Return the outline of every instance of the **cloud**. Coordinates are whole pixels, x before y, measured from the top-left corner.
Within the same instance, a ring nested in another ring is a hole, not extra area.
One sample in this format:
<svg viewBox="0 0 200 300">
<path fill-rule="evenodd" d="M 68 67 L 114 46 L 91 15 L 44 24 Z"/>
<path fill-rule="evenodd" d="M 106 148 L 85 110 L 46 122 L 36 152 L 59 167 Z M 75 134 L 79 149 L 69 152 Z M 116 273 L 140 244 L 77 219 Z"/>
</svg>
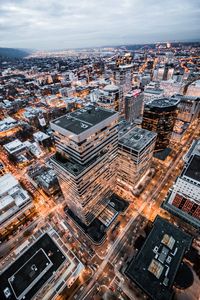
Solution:
<svg viewBox="0 0 200 300">
<path fill-rule="evenodd" d="M 199 0 L 169 0 L 165 1 L 155 0 L 70 0 L 62 0 L 0 0 L 0 36 L 1 46 L 50 49 L 81 47 L 135 43 L 143 43 L 154 42 L 160 40 L 185 40 L 195 38 L 199 38 L 200 26 L 200 4 Z"/>
</svg>

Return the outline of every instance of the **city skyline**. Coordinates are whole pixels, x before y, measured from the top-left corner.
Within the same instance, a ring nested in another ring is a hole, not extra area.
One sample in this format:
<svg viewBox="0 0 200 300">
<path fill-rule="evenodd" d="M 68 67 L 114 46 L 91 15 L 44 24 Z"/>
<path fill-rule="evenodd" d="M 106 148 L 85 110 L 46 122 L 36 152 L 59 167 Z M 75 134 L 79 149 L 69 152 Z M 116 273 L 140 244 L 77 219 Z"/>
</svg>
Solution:
<svg viewBox="0 0 200 300">
<path fill-rule="evenodd" d="M 47 1 L 34 1 L 30 0 L 26 1 L 22 0 L 18 1 L 9 0 L 5 2 L 0 0 L 0 31 L 1 47 L 7 47 L 45 49 L 55 49 L 89 47 L 95 47 L 107 45 L 153 43 L 160 41 L 190 41 L 199 39 L 200 25 L 198 21 L 200 10 L 200 6 L 199 1 L 194 0 L 190 1 L 186 0 L 182 1 L 178 0 L 164 3 L 156 0 L 146 1 L 131 0 L 117 1 L 92 1 L 92 2 L 76 0 L 72 2 L 65 3 L 62 1 L 58 4 L 55 0 Z"/>
</svg>

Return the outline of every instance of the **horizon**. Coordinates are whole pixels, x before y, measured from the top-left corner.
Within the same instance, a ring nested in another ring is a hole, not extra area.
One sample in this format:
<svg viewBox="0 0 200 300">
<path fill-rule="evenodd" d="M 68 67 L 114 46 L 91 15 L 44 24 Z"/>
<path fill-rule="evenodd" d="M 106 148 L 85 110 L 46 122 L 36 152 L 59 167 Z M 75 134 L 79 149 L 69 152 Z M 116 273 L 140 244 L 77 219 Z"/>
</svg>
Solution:
<svg viewBox="0 0 200 300">
<path fill-rule="evenodd" d="M 152 45 L 169 43 L 174 44 L 187 44 L 200 43 L 200 38 L 195 38 L 197 39 L 188 40 L 190 39 L 184 40 L 178 40 L 174 41 L 170 40 L 164 41 L 160 41 L 144 43 L 133 43 L 123 44 L 109 45 L 93 46 L 68 48 L 58 48 L 42 49 L 23 47 L 6 47 L 0 46 L 0 49 L 10 49 L 21 50 L 26 51 L 24 50 L 41 51 L 57 51 L 70 50 L 89 49 L 107 48 L 111 47 L 112 48 L 131 46 L 135 46 Z"/>
<path fill-rule="evenodd" d="M 78 0 L 70 1 L 68 4 L 61 0 L 58 5 L 55 0 L 44 1 L 34 0 L 21 0 L 16 3 L 12 0 L 4 1 L 0 0 L 0 32 L 1 46 L 7 48 L 34 49 L 41 50 L 64 49 L 89 48 L 104 47 L 103 45 L 113 45 L 111 46 L 124 45 L 149 44 L 159 41 L 190 41 L 199 39 L 200 25 L 199 19 L 200 11 L 200 5 L 198 0 L 170 0 L 165 3 L 155 0 L 121 0 L 105 0 L 99 1 L 95 0 L 91 3 L 86 0 L 82 1 Z"/>
</svg>

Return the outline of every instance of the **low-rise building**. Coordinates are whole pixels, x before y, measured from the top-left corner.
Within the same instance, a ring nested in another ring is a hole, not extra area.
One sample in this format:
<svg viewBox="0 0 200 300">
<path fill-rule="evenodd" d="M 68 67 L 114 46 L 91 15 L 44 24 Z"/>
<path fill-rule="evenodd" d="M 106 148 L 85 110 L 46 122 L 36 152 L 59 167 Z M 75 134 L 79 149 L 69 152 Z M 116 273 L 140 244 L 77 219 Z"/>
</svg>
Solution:
<svg viewBox="0 0 200 300">
<path fill-rule="evenodd" d="M 8 225 L 11 222 L 21 214 L 32 207 L 32 200 L 29 195 L 27 191 L 23 188 L 15 177 L 9 173 L 6 174 L 0 177 L 0 221 L 1 227 Z"/>
<path fill-rule="evenodd" d="M 177 179 L 172 189 L 165 200 L 162 205 L 164 209 L 168 210 L 171 213 L 181 218 L 195 227 L 200 228 L 200 150 L 198 154 L 191 155 L 189 159 L 186 163 L 185 167 L 181 175 Z"/>
<path fill-rule="evenodd" d="M 20 246 L 16 260 L 7 268 L 1 273 L 0 278 L 1 283 L 0 290 L 0 299 L 5 300 L 10 299 L 14 300 L 29 299 L 56 299 L 59 293 L 65 288 L 70 288 L 72 285 L 80 275 L 84 268 L 83 264 L 78 259 L 66 246 L 61 240 L 55 231 L 50 227 L 47 231 L 33 239 L 32 243 L 28 241 Z"/>
<path fill-rule="evenodd" d="M 136 257 L 134 257 L 126 269 L 125 272 L 129 279 L 135 283 L 150 299 L 159 300 L 169 300 L 173 298 L 174 291 L 173 288 L 175 283 L 175 279 L 184 256 L 191 246 L 192 241 L 192 237 L 172 224 L 158 216 L 157 217 L 154 222 L 152 229 L 139 252 Z"/>
</svg>

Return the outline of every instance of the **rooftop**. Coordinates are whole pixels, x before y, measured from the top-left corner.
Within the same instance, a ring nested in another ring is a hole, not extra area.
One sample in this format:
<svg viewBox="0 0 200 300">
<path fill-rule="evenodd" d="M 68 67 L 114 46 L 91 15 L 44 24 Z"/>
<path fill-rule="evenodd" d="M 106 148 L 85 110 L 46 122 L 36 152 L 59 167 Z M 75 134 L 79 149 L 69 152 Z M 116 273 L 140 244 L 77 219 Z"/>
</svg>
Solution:
<svg viewBox="0 0 200 300">
<path fill-rule="evenodd" d="M 119 87 L 113 84 L 109 84 L 111 85 L 107 85 L 104 87 L 104 91 L 109 92 L 115 92 L 119 91 Z"/>
<path fill-rule="evenodd" d="M 28 194 L 27 191 L 22 188 L 19 183 L 15 178 L 14 176 L 8 173 L 0 177 L 0 212 L 1 210 L 0 217 L 0 224 L 1 224 L 9 219 L 14 215 L 20 210 L 21 210 L 31 202 L 31 199 Z"/>
<path fill-rule="evenodd" d="M 198 155 L 194 154 L 196 155 L 192 156 L 191 160 L 188 165 L 186 169 L 183 174 L 183 176 L 186 176 L 191 178 L 196 181 L 200 182 L 200 155 Z"/>
<path fill-rule="evenodd" d="M 150 102 L 149 101 L 147 105 L 146 103 L 146 106 L 153 110 L 162 110 L 175 109 L 179 102 L 179 100 L 178 99 L 170 98 L 157 98 L 159 99 L 155 99 Z"/>
<path fill-rule="evenodd" d="M 41 131 L 37 131 L 39 132 L 35 132 L 33 135 L 35 140 L 36 139 L 38 141 L 42 141 L 49 138 L 49 137 L 50 136 L 45 133 Z"/>
<path fill-rule="evenodd" d="M 196 154 L 200 156 L 200 139 L 196 140 L 194 140 L 189 150 L 186 154 L 184 158 L 184 161 L 188 162 L 192 155 Z"/>
<path fill-rule="evenodd" d="M 78 135 L 96 125 L 102 122 L 108 118 L 116 114 L 117 116 L 117 113 L 113 111 L 107 110 L 102 109 L 104 108 L 94 108 L 93 106 L 89 106 L 82 109 L 80 109 L 74 112 L 68 114 L 64 116 L 58 118 L 51 122 L 52 124 L 60 127 L 68 131 Z"/>
<path fill-rule="evenodd" d="M 46 233 L 40 238 L 24 253 L 7 269 L 0 275 L 1 286 L 0 289 L 0 299 L 4 300 L 8 299 L 12 300 L 31 299 L 39 290 L 52 276 L 63 263 L 67 259 L 55 243 L 47 233 Z M 9 297 L 6 297 L 6 294 L 9 295 Z"/>
<path fill-rule="evenodd" d="M 16 151 L 20 151 L 25 149 L 26 148 L 25 144 L 20 141 L 19 139 L 15 139 L 15 140 L 11 142 L 4 145 L 4 147 L 8 152 L 12 154 L 16 152 Z"/>
<path fill-rule="evenodd" d="M 139 152 L 140 151 L 151 142 L 155 138 L 157 134 L 151 131 L 137 127 L 135 127 L 127 133 L 119 140 L 119 144 L 123 146 L 125 146 L 131 149 L 135 150 Z"/>
<path fill-rule="evenodd" d="M 133 258 L 125 272 L 127 276 L 137 284 L 151 299 L 158 300 L 168 300 L 172 299 L 173 293 L 173 286 L 174 280 L 184 255 L 186 251 L 190 248 L 192 241 L 192 237 L 164 219 L 158 216 L 154 222 L 153 228 L 147 238 L 140 251 L 135 258 Z"/>
<path fill-rule="evenodd" d="M 4 195 L 6 193 L 11 189 L 17 185 L 18 185 L 18 181 L 17 180 L 12 174 L 8 173 L 6 174 L 1 177 L 0 178 L 0 197 Z"/>
</svg>

